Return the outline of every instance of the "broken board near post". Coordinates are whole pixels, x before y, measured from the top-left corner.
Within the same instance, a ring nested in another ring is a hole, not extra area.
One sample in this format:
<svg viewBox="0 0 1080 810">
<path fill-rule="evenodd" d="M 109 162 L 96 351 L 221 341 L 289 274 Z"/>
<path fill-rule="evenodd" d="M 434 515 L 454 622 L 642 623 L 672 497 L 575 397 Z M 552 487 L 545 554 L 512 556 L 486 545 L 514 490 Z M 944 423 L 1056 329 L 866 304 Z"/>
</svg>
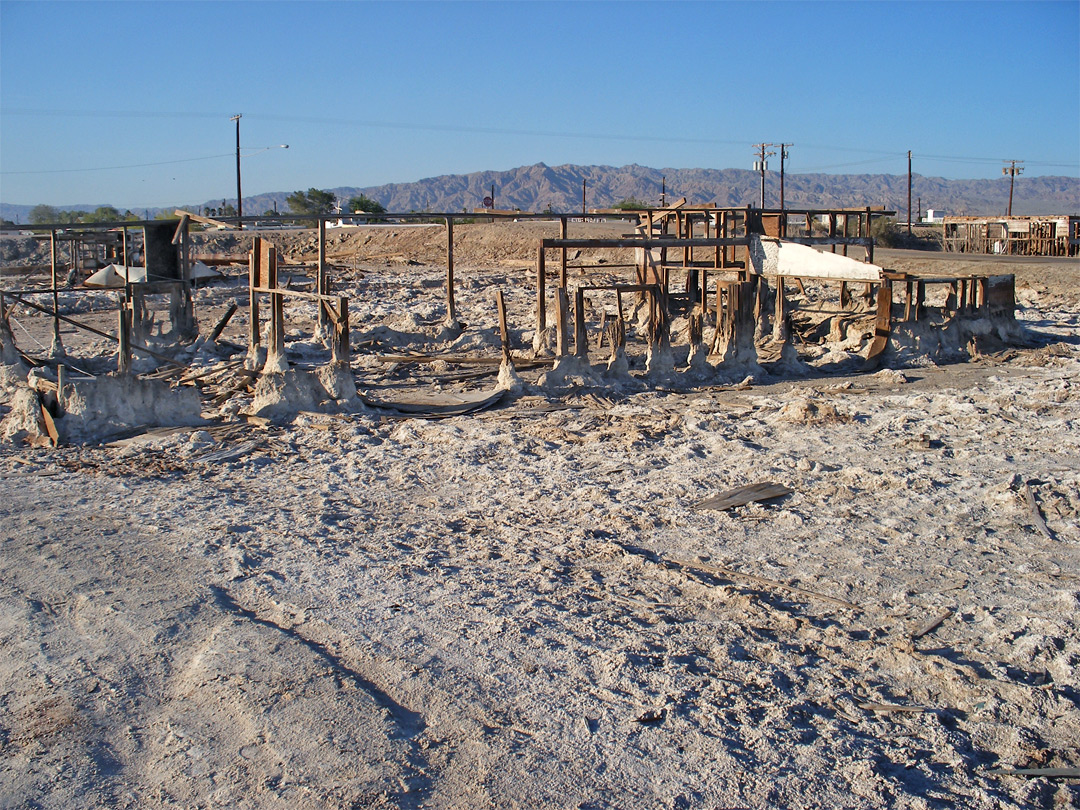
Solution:
<svg viewBox="0 0 1080 810">
<path fill-rule="evenodd" d="M 694 504 L 692 508 L 696 510 L 708 509 L 725 510 L 755 502 L 769 500 L 791 494 L 795 490 L 784 485 L 773 482 L 760 482 L 760 483 L 736 488 L 728 490 Z"/>
</svg>

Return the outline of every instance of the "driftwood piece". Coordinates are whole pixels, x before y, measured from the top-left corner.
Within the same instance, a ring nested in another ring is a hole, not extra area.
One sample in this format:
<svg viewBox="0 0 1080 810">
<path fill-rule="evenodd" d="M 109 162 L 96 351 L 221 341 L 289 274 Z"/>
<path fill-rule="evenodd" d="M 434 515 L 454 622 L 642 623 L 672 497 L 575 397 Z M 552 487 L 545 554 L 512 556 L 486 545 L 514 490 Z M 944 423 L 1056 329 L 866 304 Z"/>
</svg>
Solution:
<svg viewBox="0 0 1080 810">
<path fill-rule="evenodd" d="M 217 323 L 211 332 L 208 338 L 208 342 L 215 342 L 221 334 L 228 322 L 238 309 L 237 303 L 233 301 L 225 313 Z"/>
<path fill-rule="evenodd" d="M 1014 769 L 1006 768 L 996 768 L 985 771 L 990 774 L 1001 775 L 1054 778 L 1080 778 L 1080 768 L 1074 767 L 1049 767 L 1047 768 L 1018 768 Z"/>
<path fill-rule="evenodd" d="M 1031 513 L 1033 521 L 1042 534 L 1052 541 L 1056 539 L 1054 535 L 1049 529 L 1040 511 L 1030 484 L 1025 483 L 1025 499 Z"/>
<path fill-rule="evenodd" d="M 912 640 L 916 640 L 934 631 L 947 619 L 952 615 L 954 609 L 950 608 L 919 626 L 910 636 Z"/>
<path fill-rule="evenodd" d="M 755 502 L 773 499 L 792 493 L 793 489 L 784 485 L 773 482 L 761 482 L 756 484 L 740 487 L 728 490 L 698 502 L 691 507 L 696 510 L 706 509 L 725 510 Z"/>
</svg>

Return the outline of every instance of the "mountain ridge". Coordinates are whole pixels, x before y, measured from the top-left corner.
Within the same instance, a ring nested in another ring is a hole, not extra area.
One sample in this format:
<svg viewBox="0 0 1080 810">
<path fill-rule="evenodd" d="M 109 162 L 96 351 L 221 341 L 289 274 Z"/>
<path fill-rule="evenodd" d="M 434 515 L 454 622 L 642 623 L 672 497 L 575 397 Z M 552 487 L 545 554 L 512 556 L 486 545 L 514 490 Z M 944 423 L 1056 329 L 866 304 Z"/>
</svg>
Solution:
<svg viewBox="0 0 1080 810">
<path fill-rule="evenodd" d="M 760 174 L 746 169 L 654 168 L 631 164 L 622 166 L 562 164 L 554 167 L 541 162 L 508 170 L 485 170 L 464 174 L 446 174 L 410 182 L 365 186 L 343 186 L 327 189 L 343 202 L 361 193 L 383 204 L 388 211 L 473 212 L 495 186 L 495 208 L 576 213 L 582 209 L 582 181 L 585 185 L 586 208 L 608 208 L 630 197 L 659 206 L 663 184 L 667 202 L 685 196 L 691 203 L 735 207 L 759 203 Z M 881 206 L 897 211 L 899 219 L 906 220 L 908 176 L 883 174 L 785 174 L 785 205 L 790 208 L 819 208 Z M 916 174 L 912 176 L 912 203 L 952 215 L 1004 215 L 1008 204 L 1008 183 L 1003 179 L 953 180 Z M 1070 214 L 1080 213 L 1080 178 L 1060 176 L 1017 177 L 1014 190 L 1013 213 L 1017 215 Z M 288 191 L 244 196 L 244 210 L 248 216 L 275 209 L 287 214 Z M 766 171 L 766 208 L 779 208 L 779 173 Z M 25 222 L 32 206 L 0 203 L 0 218 Z M 200 211 L 220 205 L 218 198 L 195 205 L 179 206 Z M 92 210 L 98 206 L 55 206 L 64 209 Z M 150 212 L 150 217 L 165 209 L 141 208 L 135 213 Z M 224 200 L 235 205 L 235 197 Z"/>
</svg>

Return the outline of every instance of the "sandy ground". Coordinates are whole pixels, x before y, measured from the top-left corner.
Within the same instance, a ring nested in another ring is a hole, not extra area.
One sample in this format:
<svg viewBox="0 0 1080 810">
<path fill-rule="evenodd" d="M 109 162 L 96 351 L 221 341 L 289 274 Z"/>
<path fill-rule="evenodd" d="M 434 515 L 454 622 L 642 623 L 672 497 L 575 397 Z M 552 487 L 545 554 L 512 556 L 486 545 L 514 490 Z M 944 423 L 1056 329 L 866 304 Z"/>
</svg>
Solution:
<svg viewBox="0 0 1080 810">
<path fill-rule="evenodd" d="M 1078 779 L 1002 774 L 999 769 L 1080 767 L 1080 413 L 1077 263 L 1028 261 L 989 266 L 1018 275 L 1018 297 L 1030 344 L 961 363 L 919 364 L 849 375 L 837 344 L 801 345 L 804 360 L 839 371 L 796 378 L 766 374 L 644 380 L 640 335 L 631 334 L 631 378 L 548 377 L 544 368 L 521 371 L 524 387 L 491 411 L 436 421 L 402 418 L 366 406 L 263 425 L 236 421 L 250 394 L 224 400 L 206 425 L 50 450 L 0 442 L 0 807 L 1068 808 L 1080 806 Z M 388 362 L 391 350 L 498 356 L 493 291 L 506 291 L 516 351 L 532 344 L 529 242 L 477 228 L 476 244 L 504 242 L 505 255 L 484 263 L 458 246 L 460 334 L 444 329 L 438 230 L 410 231 L 403 249 L 380 234 L 382 258 L 340 252 L 339 290 L 351 297 L 357 386 L 370 398 L 492 387 L 494 376 L 462 378 L 477 366 Z M 786 484 L 791 495 L 726 511 L 694 508 L 716 492 L 762 481 Z M 941 275 L 988 262 L 897 251 L 878 255 L 888 267 Z M 327 353 L 311 336 L 312 309 L 290 309 L 290 358 L 296 366 L 325 361 Z M 203 326 L 244 293 L 239 280 L 199 290 L 196 304 Z M 114 323 L 114 299 L 69 294 L 65 304 L 82 319 Z M 64 333 L 82 363 L 98 371 L 112 361 L 109 344 Z M 30 355 L 49 334 L 48 321 L 18 311 L 16 337 Z M 203 349 L 191 361 L 215 369 L 230 359 Z M 225 334 L 242 344 L 247 330 L 242 309 Z M 411 258 L 412 241 L 425 239 L 433 253 Z"/>
</svg>

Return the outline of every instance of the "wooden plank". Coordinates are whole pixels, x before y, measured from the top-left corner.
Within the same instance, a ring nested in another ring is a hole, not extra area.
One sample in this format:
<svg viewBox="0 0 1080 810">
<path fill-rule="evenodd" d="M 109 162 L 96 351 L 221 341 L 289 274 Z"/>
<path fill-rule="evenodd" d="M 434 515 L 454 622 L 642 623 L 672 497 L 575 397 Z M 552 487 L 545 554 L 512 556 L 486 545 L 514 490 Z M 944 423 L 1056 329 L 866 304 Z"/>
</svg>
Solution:
<svg viewBox="0 0 1080 810">
<path fill-rule="evenodd" d="M 537 289 L 536 316 L 536 322 L 537 338 L 546 327 L 546 275 L 544 247 L 540 246 L 537 250 L 536 261 Z"/>
<path fill-rule="evenodd" d="M 235 226 L 215 219 L 199 215 L 180 209 L 174 209 L 174 215 L 182 219 L 186 217 L 190 220 L 197 223 L 217 227 L 223 229 L 234 229 Z"/>
<path fill-rule="evenodd" d="M 726 239 L 722 238 L 644 238 L 629 237 L 627 238 L 566 239 L 546 238 L 541 240 L 542 246 L 549 249 L 562 248 L 598 249 L 605 248 L 633 248 L 658 249 L 685 247 L 694 247 L 707 248 L 714 247 L 747 246 L 750 239 L 743 237 Z"/>
<path fill-rule="evenodd" d="M 505 303 L 503 293 L 501 289 L 496 291 L 496 300 L 498 312 L 499 328 L 503 358 L 503 362 L 512 366 L 512 362 L 510 350 L 510 341 L 507 324 Z"/>
<path fill-rule="evenodd" d="M 453 219 L 449 217 L 445 219 L 447 234 L 447 264 L 446 287 L 447 309 L 447 320 L 451 322 L 456 322 L 456 313 L 454 284 Z"/>
<path fill-rule="evenodd" d="M 866 368 L 875 367 L 880 361 L 880 357 L 886 349 L 891 332 L 892 286 L 888 283 L 883 283 L 879 288 L 877 296 L 877 310 L 875 322 L 875 335 L 867 355 L 866 362 Z"/>
<path fill-rule="evenodd" d="M 575 295 L 574 327 L 575 343 L 575 353 L 578 357 L 586 358 L 588 353 L 587 336 L 585 326 L 584 303 L 584 288 L 577 288 Z"/>
<path fill-rule="evenodd" d="M 208 342 L 215 342 L 218 338 L 231 318 L 238 309 L 237 303 L 233 301 L 223 316 L 219 320 L 211 332 L 208 338 Z"/>
<path fill-rule="evenodd" d="M 568 328 L 569 306 L 566 288 L 560 287 L 556 291 L 556 356 L 561 357 L 566 356 L 568 352 Z"/>
<path fill-rule="evenodd" d="M 53 416 L 43 402 L 40 401 L 40 394 L 39 396 L 39 402 L 41 421 L 50 440 L 53 447 L 59 446 L 59 436 Z"/>
<path fill-rule="evenodd" d="M 760 482 L 756 484 L 739 487 L 725 491 L 696 503 L 690 507 L 696 510 L 709 509 L 723 511 L 750 503 L 774 499 L 795 492 L 792 488 L 773 482 Z"/>
</svg>

